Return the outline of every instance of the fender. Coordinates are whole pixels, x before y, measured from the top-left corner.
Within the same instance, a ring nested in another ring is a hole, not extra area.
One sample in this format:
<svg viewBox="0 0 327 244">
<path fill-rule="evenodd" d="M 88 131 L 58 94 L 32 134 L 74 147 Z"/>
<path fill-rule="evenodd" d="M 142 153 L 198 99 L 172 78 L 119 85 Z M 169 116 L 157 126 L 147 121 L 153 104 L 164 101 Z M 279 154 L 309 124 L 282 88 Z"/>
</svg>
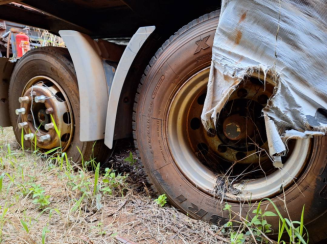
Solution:
<svg viewBox="0 0 327 244">
<path fill-rule="evenodd" d="M 81 117 L 80 132 L 80 141 L 91 141 L 105 139 L 105 144 L 110 148 L 112 148 L 119 98 L 128 72 L 139 50 L 147 39 L 155 29 L 155 26 L 140 27 L 130 40 L 121 57 L 119 62 L 112 83 L 106 75 L 106 70 L 105 63 L 101 54 L 101 46 L 89 36 L 76 31 L 66 30 L 61 30 L 59 32 L 65 43 L 70 54 L 76 71 L 80 97 L 80 113 Z"/>
<path fill-rule="evenodd" d="M 71 56 L 77 76 L 80 100 L 80 141 L 91 141 L 104 139 L 106 113 L 109 95 L 105 72 L 102 60 L 98 50 L 97 43 L 89 36 L 76 31 L 64 30 L 58 31 L 65 43 Z"/>
<path fill-rule="evenodd" d="M 107 108 L 107 115 L 105 135 L 105 144 L 111 149 L 113 146 L 114 134 L 117 112 L 118 105 L 120 96 L 126 77 L 131 66 L 138 52 L 142 46 L 155 29 L 156 26 L 140 27 L 133 36 L 127 46 L 119 62 L 113 81 L 110 91 L 109 100 Z"/>
</svg>

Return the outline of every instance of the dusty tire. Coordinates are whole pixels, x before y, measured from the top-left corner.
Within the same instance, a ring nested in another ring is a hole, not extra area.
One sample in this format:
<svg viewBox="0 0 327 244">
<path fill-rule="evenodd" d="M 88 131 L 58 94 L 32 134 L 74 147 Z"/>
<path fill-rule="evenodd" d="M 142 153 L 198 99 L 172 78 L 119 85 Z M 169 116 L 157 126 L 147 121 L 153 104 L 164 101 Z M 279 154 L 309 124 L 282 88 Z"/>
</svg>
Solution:
<svg viewBox="0 0 327 244">
<path fill-rule="evenodd" d="M 218 225 L 226 222 L 228 217 L 226 211 L 223 211 L 224 203 L 191 182 L 180 169 L 172 153 L 167 134 L 168 122 L 167 115 L 173 99 L 188 79 L 198 72 L 211 65 L 211 51 L 215 30 L 217 26 L 219 15 L 218 11 L 203 16 L 183 27 L 168 40 L 163 45 L 157 52 L 146 69 L 137 92 L 134 108 L 134 121 L 133 125 L 135 144 L 150 181 L 158 193 L 167 195 L 171 204 L 194 218 L 204 220 Z M 327 238 L 326 228 L 327 228 L 326 214 L 327 206 L 327 175 L 326 162 L 327 136 L 312 140 L 311 153 L 307 155 L 305 168 L 296 180 L 296 185 L 289 186 L 285 192 L 288 210 L 293 220 L 299 220 L 304 203 L 305 205 L 305 223 L 310 233 L 310 244 Z M 278 194 L 271 197 L 282 213 L 286 216 L 283 205 L 278 198 L 283 196 Z M 248 212 L 253 212 L 249 204 L 243 204 L 242 211 L 243 216 Z M 278 218 L 270 218 L 269 222 L 273 224 L 274 230 L 278 232 Z M 241 205 L 236 202 L 230 202 L 234 211 L 239 213 Z M 267 202 L 263 202 L 263 209 L 274 211 L 273 207 Z"/>
<path fill-rule="evenodd" d="M 35 49 L 29 52 L 20 59 L 15 67 L 11 78 L 9 90 L 9 103 L 10 117 L 16 138 L 19 143 L 21 142 L 21 130 L 17 126 L 21 119 L 15 112 L 16 108 L 20 108 L 21 104 L 17 99 L 22 96 L 22 94 L 29 81 L 34 77 L 43 76 L 55 81 L 68 99 L 67 103 L 71 109 L 72 123 L 73 132 L 70 139 L 70 142 L 65 151 L 72 160 L 77 163 L 81 161 L 81 155 L 78 151 L 77 146 L 81 151 L 85 160 L 92 158 L 99 162 L 106 162 L 110 153 L 109 149 L 104 144 L 103 140 L 95 142 L 81 142 L 79 138 L 80 130 L 80 122 L 79 93 L 77 79 L 73 64 L 67 49 L 54 47 L 44 47 Z M 26 149 L 31 148 L 31 143 L 25 140 L 24 145 Z"/>
</svg>

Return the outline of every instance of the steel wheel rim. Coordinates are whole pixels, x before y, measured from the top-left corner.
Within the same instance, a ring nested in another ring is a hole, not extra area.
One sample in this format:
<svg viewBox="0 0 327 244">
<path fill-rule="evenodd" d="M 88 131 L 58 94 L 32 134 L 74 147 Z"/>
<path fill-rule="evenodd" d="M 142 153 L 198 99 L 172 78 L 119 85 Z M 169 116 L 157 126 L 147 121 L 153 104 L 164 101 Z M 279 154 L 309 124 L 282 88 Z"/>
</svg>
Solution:
<svg viewBox="0 0 327 244">
<path fill-rule="evenodd" d="M 20 122 L 17 127 L 24 128 L 25 140 L 30 140 L 34 147 L 36 141 L 36 147 L 43 150 L 49 150 L 55 148 L 59 148 L 63 151 L 67 150 L 72 140 L 74 131 L 74 118 L 71 106 L 68 97 L 65 92 L 57 82 L 51 78 L 46 76 L 35 76 L 28 81 L 22 92 L 20 100 L 20 108 L 24 108 L 26 112 L 20 115 Z M 44 102 L 36 102 L 36 97 L 40 98 L 41 96 L 45 96 L 46 98 Z M 26 137 L 26 135 L 34 135 L 34 138 Z M 44 140 L 44 136 L 48 136 L 47 140 Z M 52 124 L 52 126 L 45 127 L 50 124 Z M 53 121 L 51 118 L 52 115 Z"/>
<path fill-rule="evenodd" d="M 217 175 L 209 168 L 203 165 L 195 154 L 194 146 L 191 145 L 190 140 L 191 137 L 186 128 L 190 126 L 190 120 L 189 116 L 193 112 L 185 108 L 191 107 L 191 104 L 205 91 L 209 76 L 209 68 L 205 68 L 191 77 L 179 88 L 171 102 L 167 115 L 167 124 L 166 128 L 168 145 L 171 153 L 177 166 L 187 179 L 198 188 L 215 196 L 215 188 L 217 185 Z M 233 184 L 233 187 L 242 193 L 235 195 L 226 192 L 225 198 L 231 200 L 242 199 L 253 200 L 257 200 L 272 196 L 280 192 L 281 185 L 288 187 L 293 183 L 300 174 L 305 166 L 311 146 L 310 139 L 298 140 L 294 144 L 293 149 L 284 165 L 283 169 L 277 170 L 264 178 L 248 181 L 241 184 Z"/>
</svg>

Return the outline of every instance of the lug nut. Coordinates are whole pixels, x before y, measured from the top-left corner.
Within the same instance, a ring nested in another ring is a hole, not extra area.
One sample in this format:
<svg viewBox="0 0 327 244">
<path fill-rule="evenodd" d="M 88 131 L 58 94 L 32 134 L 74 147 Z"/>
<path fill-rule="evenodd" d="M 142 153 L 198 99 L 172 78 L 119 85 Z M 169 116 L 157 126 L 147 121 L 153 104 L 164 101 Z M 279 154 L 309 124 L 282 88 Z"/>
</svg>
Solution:
<svg viewBox="0 0 327 244">
<path fill-rule="evenodd" d="M 25 114 L 25 108 L 20 108 L 15 110 L 16 114 L 16 115 Z"/>
<path fill-rule="evenodd" d="M 24 139 L 27 140 L 32 140 L 34 138 L 34 134 L 32 133 L 24 135 Z"/>
<path fill-rule="evenodd" d="M 18 128 L 21 129 L 29 125 L 28 124 L 27 122 L 21 122 L 23 123 L 18 123 Z"/>
<path fill-rule="evenodd" d="M 28 102 L 29 102 L 30 98 L 27 96 L 23 96 L 25 97 L 19 97 L 19 103 Z"/>
<path fill-rule="evenodd" d="M 45 124 L 44 128 L 46 128 L 44 129 L 48 131 L 50 129 L 54 128 L 54 127 L 53 123 L 47 123 L 49 124 Z"/>
<path fill-rule="evenodd" d="M 35 102 L 38 103 L 44 103 L 46 99 L 46 96 L 42 95 L 38 96 L 35 97 Z"/>
<path fill-rule="evenodd" d="M 46 114 L 52 114 L 53 112 L 53 108 L 47 108 L 46 110 Z"/>
<path fill-rule="evenodd" d="M 48 134 L 44 135 L 39 137 L 39 141 L 42 142 L 49 141 L 51 138 L 52 137 Z"/>
</svg>

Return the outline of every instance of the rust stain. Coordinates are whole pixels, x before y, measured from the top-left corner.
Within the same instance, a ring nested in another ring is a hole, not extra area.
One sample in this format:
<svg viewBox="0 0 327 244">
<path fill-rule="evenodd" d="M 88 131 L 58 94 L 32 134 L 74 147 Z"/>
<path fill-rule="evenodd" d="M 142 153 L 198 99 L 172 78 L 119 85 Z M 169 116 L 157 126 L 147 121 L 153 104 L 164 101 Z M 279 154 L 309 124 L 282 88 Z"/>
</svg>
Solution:
<svg viewBox="0 0 327 244">
<path fill-rule="evenodd" d="M 239 24 L 244 21 L 247 15 L 247 12 L 246 12 L 244 13 L 243 13 L 238 23 Z"/>
<path fill-rule="evenodd" d="M 242 37 L 242 32 L 239 30 L 237 30 L 236 39 L 235 40 L 235 44 L 238 45 L 239 44 Z"/>
<path fill-rule="evenodd" d="M 237 62 L 236 64 L 238 64 L 243 61 L 244 57 L 243 55 Z"/>
</svg>

